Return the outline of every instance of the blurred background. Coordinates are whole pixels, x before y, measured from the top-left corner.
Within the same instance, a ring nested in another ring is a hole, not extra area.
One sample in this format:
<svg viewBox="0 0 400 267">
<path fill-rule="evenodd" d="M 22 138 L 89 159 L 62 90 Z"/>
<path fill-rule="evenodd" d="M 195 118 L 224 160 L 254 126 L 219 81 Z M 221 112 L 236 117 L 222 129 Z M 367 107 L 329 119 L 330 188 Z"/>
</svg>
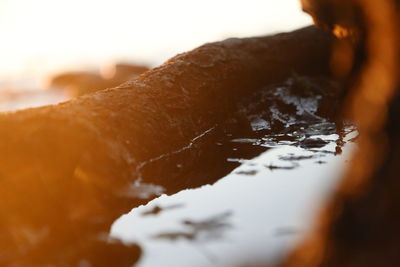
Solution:
<svg viewBox="0 0 400 267">
<path fill-rule="evenodd" d="M 337 138 L 334 123 L 315 115 L 318 97 L 303 97 L 297 102 L 283 91 L 289 84 L 284 84 L 275 95 L 287 99 L 278 101 L 269 114 L 285 127 L 285 133 L 267 132 L 272 128 L 270 122 L 257 115 L 250 124 L 255 134 L 232 136 L 222 138 L 226 143 L 212 144 L 214 151 L 227 150 L 227 154 L 217 155 L 223 164 L 243 164 L 213 185 L 201 187 L 158 198 L 122 217 L 112 226 L 111 235 L 124 241 L 139 243 L 146 255 L 140 266 L 217 266 L 230 266 L 238 259 L 246 263 L 279 257 L 307 231 L 318 205 L 331 189 L 349 156 L 352 147 L 346 148 L 344 157 L 336 157 Z M 250 37 L 292 30 L 312 23 L 310 17 L 301 11 L 299 0 L 127 0 L 0 0 L 0 112 L 57 103 L 100 89 L 113 87 L 163 62 L 179 53 L 191 50 L 205 43 L 218 41 L 231 37 Z M 198 226 L 202 243 L 196 244 L 196 236 L 190 232 L 187 240 L 171 246 L 176 236 L 188 236 L 187 227 Z M 288 104 L 293 104 L 310 122 L 290 116 L 284 117 Z M 253 160 L 247 159 L 241 151 L 265 152 Z M 186 147 L 158 157 L 163 159 L 192 147 L 197 137 Z M 138 190 L 160 188 L 156 185 L 144 184 L 138 178 Z M 183 203 L 181 208 L 163 214 L 161 218 L 154 215 Z M 217 237 L 227 228 L 234 229 L 227 239 Z M 150 163 L 158 161 L 157 156 L 141 165 L 137 170 Z M 173 165 L 173 171 L 182 165 Z M 204 133 L 214 132 L 214 127 Z"/>
<path fill-rule="evenodd" d="M 190 50 L 204 43 L 216 41 L 230 37 L 242 37 L 267 34 L 295 29 L 311 23 L 310 17 L 301 12 L 299 0 L 217 0 L 205 0 L 201 1 L 187 0 L 149 0 L 143 1 L 129 0 L 0 0 L 0 95 L 0 110 L 8 110 L 57 102 L 69 97 L 58 93 L 31 93 L 28 98 L 24 98 L 27 94 L 16 96 L 14 92 L 29 91 L 57 86 L 65 86 L 65 78 L 61 83 L 52 81 L 55 75 L 65 72 L 88 71 L 101 73 L 106 76 L 111 76 L 110 71 L 116 63 L 120 62 L 149 67 L 158 65 L 176 54 Z M 93 86 L 86 79 L 83 86 Z M 75 92 L 71 95 L 78 95 L 82 92 Z M 113 86 L 115 82 L 103 86 Z"/>
</svg>

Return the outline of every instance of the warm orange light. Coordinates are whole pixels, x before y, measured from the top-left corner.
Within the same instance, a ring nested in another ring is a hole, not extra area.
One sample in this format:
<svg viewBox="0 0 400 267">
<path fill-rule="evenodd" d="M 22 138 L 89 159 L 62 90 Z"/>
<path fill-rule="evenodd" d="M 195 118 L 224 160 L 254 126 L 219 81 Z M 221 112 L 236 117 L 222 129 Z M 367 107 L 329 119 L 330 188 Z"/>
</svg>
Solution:
<svg viewBox="0 0 400 267">
<path fill-rule="evenodd" d="M 91 65 L 99 66 L 110 61 L 132 60 L 140 63 L 144 62 L 148 63 L 159 64 L 175 54 L 189 50 L 204 43 L 222 39 L 228 37 L 258 35 L 293 29 L 312 22 L 307 15 L 302 13 L 297 0 L 258 0 L 240 1 L 218 0 L 190 1 L 172 0 L 168 1 L 160 0 L 137 1 L 133 0 L 116 0 L 112 1 L 80 0 L 59 1 L 45 0 L 14 0 L 0 2 L 0 35 L 2 41 L 0 45 L 0 81 L 6 74 L 15 76 L 40 75 L 49 72 L 54 73 L 65 69 L 72 70 L 86 68 Z"/>
</svg>

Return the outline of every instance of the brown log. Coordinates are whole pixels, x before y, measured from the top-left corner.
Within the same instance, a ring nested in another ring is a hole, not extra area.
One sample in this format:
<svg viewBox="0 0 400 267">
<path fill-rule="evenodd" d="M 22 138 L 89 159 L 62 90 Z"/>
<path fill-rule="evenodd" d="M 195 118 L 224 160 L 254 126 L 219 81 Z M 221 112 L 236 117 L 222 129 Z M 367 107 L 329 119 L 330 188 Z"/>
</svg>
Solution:
<svg viewBox="0 0 400 267">
<path fill-rule="evenodd" d="M 202 46 L 192 51 L 175 57 L 159 67 L 149 71 L 139 77 L 116 88 L 98 92 L 58 105 L 25 110 L 0 116 L 0 230 L 3 234 L 4 243 L 0 238 L 0 246 L 7 252 L 0 262 L 19 261 L 23 263 L 48 259 L 49 250 L 54 252 L 56 260 L 64 256 L 56 254 L 70 244 L 75 244 L 78 233 L 91 233 L 95 230 L 105 231 L 114 219 L 138 203 L 131 186 L 140 175 L 140 169 L 145 163 L 187 147 L 208 131 L 234 114 L 242 97 L 265 85 L 284 79 L 294 71 L 300 74 L 319 74 L 327 72 L 327 65 L 332 38 L 313 26 L 292 32 L 266 37 L 227 40 Z M 48 232 L 48 237 L 41 241 L 46 249 L 30 251 L 29 241 L 23 232 Z M 184 180 L 164 181 L 157 177 L 164 186 L 171 185 L 173 191 L 188 187 Z M 210 181 L 192 181 L 192 185 L 199 185 Z M 22 250 L 26 254 L 17 254 Z M 155 183 L 151 180 L 143 182 Z"/>
</svg>

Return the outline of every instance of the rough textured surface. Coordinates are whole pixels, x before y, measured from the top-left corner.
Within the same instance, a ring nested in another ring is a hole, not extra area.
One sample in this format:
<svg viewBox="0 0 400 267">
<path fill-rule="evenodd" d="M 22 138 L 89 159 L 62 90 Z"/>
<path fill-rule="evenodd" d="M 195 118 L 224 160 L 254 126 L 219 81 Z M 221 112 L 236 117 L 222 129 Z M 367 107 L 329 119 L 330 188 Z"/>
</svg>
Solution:
<svg viewBox="0 0 400 267">
<path fill-rule="evenodd" d="M 45 264 L 49 261 L 73 263 L 80 253 L 76 253 L 76 234 L 82 240 L 96 239 L 98 232 L 106 231 L 112 221 L 135 204 L 141 203 L 132 185 L 140 181 L 141 167 L 148 162 L 190 146 L 215 126 L 230 117 L 236 118 L 237 105 L 242 97 L 267 84 L 284 79 L 293 72 L 312 75 L 326 72 L 332 38 L 312 26 L 294 32 L 267 37 L 240 39 L 230 39 L 219 43 L 207 44 L 190 52 L 175 57 L 159 67 L 149 71 L 139 77 L 116 88 L 95 93 L 59 105 L 27 110 L 0 116 L 0 191 L 1 197 L 0 208 L 1 226 L 0 246 L 4 252 L 0 262 L 13 262 Z M 184 180 L 171 181 L 172 191 L 188 187 Z M 199 152 L 186 159 L 195 163 Z M 194 186 L 210 182 L 203 180 L 191 184 Z M 69 257 L 59 252 L 67 250 Z M 54 258 L 49 259 L 48 254 L 53 254 Z"/>
<path fill-rule="evenodd" d="M 313 27 L 291 33 L 267 37 L 244 39 L 230 39 L 220 43 L 208 44 L 188 53 L 177 56 L 160 67 L 150 71 L 140 77 L 117 88 L 96 93 L 63 104 L 9 114 L 0 117 L 0 129 L 2 158 L 0 163 L 3 176 L 14 179 L 22 175 L 31 176 L 36 182 L 38 174 L 51 183 L 72 176 L 90 176 L 89 184 L 107 188 L 111 184 L 134 181 L 136 165 L 141 162 L 178 149 L 188 144 L 194 138 L 223 120 L 235 109 L 235 103 L 244 95 L 265 84 L 283 79 L 293 71 L 300 73 L 316 74 L 326 71 L 326 64 L 329 53 L 330 38 Z"/>
</svg>

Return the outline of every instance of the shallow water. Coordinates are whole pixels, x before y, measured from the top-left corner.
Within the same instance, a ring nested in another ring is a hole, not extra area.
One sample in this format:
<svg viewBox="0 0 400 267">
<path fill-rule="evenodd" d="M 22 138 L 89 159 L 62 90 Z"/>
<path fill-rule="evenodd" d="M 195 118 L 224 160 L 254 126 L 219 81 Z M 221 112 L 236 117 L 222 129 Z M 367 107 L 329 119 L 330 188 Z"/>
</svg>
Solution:
<svg viewBox="0 0 400 267">
<path fill-rule="evenodd" d="M 315 216 L 338 182 L 355 147 L 352 141 L 358 135 L 353 126 L 347 124 L 340 137 L 336 132 L 336 127 L 320 106 L 329 96 L 316 92 L 299 96 L 293 92 L 293 80 L 289 80 L 283 84 L 261 90 L 249 99 L 243 111 L 252 129 L 214 132 L 219 129 L 210 129 L 201 136 L 215 135 L 211 142 L 205 146 L 209 152 L 218 147 L 225 147 L 224 153 L 215 155 L 215 164 L 204 164 L 208 169 L 196 170 L 201 173 L 212 173 L 212 169 L 225 169 L 221 166 L 230 165 L 226 174 L 199 186 L 188 185 L 193 189 L 186 189 L 170 192 L 162 195 L 144 205 L 132 209 L 132 211 L 118 219 L 111 228 L 111 236 L 128 243 L 135 242 L 143 248 L 143 254 L 137 266 L 143 267 L 160 266 L 241 266 L 245 264 L 275 264 L 303 237 L 312 226 Z M 170 174 L 164 174 L 167 180 Z"/>
<path fill-rule="evenodd" d="M 337 134 L 313 136 L 329 143 L 313 150 L 285 144 L 284 140 L 280 143 L 271 144 L 268 135 L 251 143 L 243 140 L 249 145 L 274 147 L 251 160 L 235 159 L 226 159 L 240 161 L 241 165 L 215 183 L 194 189 L 183 190 L 173 195 L 163 195 L 142 206 L 136 208 L 116 221 L 111 229 L 111 235 L 126 242 L 137 242 L 145 252 L 138 266 L 238 266 L 245 263 L 275 262 L 283 256 L 294 243 L 306 234 L 311 225 L 316 213 L 337 182 L 355 146 L 351 143 L 344 145 L 344 153 L 339 156 L 335 155 Z M 346 140 L 354 137 L 355 132 L 347 136 Z"/>
<path fill-rule="evenodd" d="M 138 175 L 126 192 L 140 200 L 141 206 L 132 205 L 132 210 L 118 219 L 111 227 L 110 236 L 127 244 L 134 243 L 139 245 L 143 251 L 137 266 L 240 266 L 244 264 L 272 264 L 278 262 L 309 230 L 316 214 L 338 181 L 355 146 L 352 141 L 357 134 L 353 126 L 347 124 L 339 137 L 331 117 L 337 95 L 335 83 L 325 78 L 295 77 L 284 82 L 263 88 L 239 101 L 235 114 L 227 114 L 227 120 L 201 133 L 180 149 L 160 155 L 137 165 L 136 171 Z M 52 91 L 44 91 L 36 98 L 22 92 L 19 97 L 7 98 L 2 107 L 11 110 L 23 107 L 54 103 L 67 98 Z M 88 237 L 103 234 L 87 227 Z M 78 253 L 77 259 L 86 264 L 85 258 Z M 94 262 L 101 256 L 97 252 L 92 255 Z M 117 255 L 111 253 L 109 257 Z"/>
</svg>

